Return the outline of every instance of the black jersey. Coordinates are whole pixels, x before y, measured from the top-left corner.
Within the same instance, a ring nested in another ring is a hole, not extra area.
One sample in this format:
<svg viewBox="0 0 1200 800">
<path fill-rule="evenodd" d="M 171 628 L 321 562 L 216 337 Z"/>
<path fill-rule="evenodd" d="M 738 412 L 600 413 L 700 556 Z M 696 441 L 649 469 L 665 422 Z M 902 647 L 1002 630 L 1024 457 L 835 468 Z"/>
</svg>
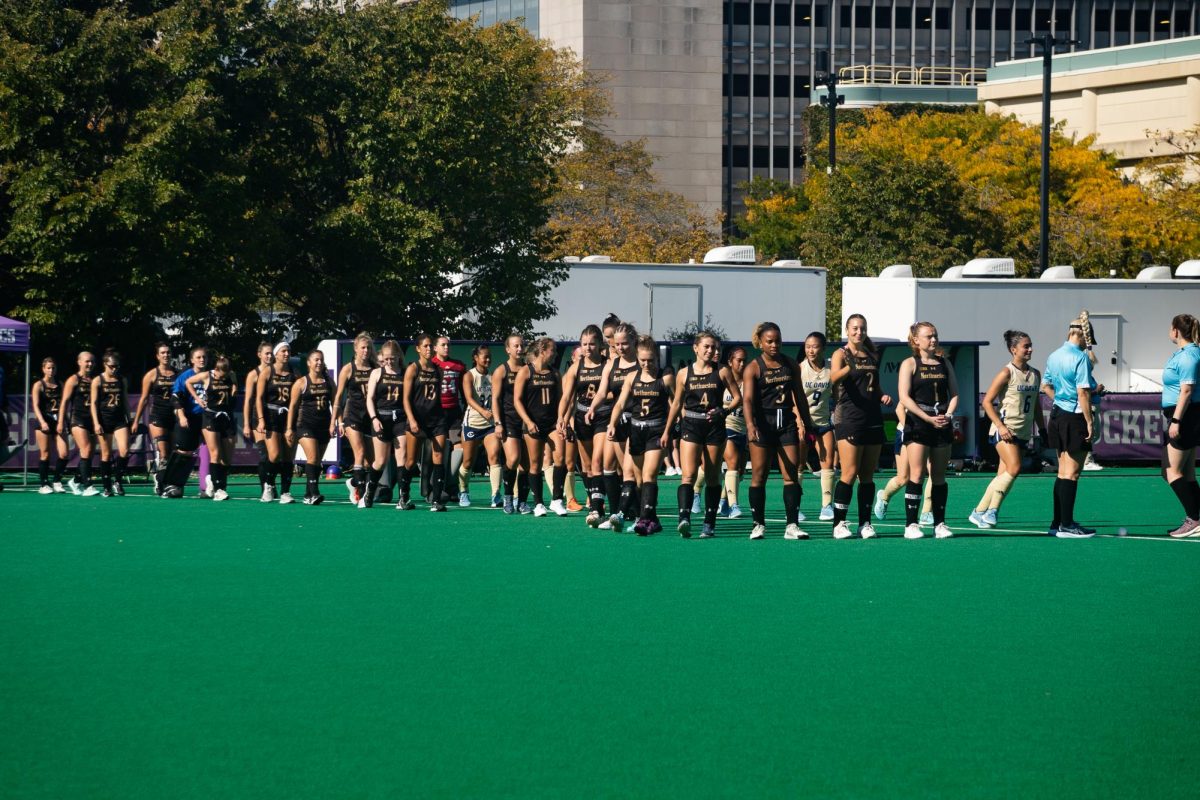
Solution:
<svg viewBox="0 0 1200 800">
<path fill-rule="evenodd" d="M 418 362 L 415 366 L 410 402 L 414 414 L 423 419 L 439 416 L 444 412 L 441 403 L 441 387 L 443 376 L 443 372 L 441 368 L 431 362 L 430 367 L 422 367 Z"/>
<path fill-rule="evenodd" d="M 404 376 L 402 372 L 394 372 L 390 373 L 381 369 L 375 388 L 374 401 L 377 413 L 386 413 L 390 414 L 398 410 L 403 412 L 403 388 Z"/>
<path fill-rule="evenodd" d="M 758 371 L 755 383 L 759 409 L 773 414 L 781 411 L 790 413 L 795 407 L 794 387 L 798 369 L 797 362 L 782 354 L 778 356 L 778 367 L 768 367 L 761 355 L 757 357 Z"/>
<path fill-rule="evenodd" d="M 71 421 L 74 426 L 84 426 L 91 430 L 93 423 L 91 417 L 91 384 L 92 378 L 76 374 L 77 382 L 70 398 L 71 404 Z"/>
<path fill-rule="evenodd" d="M 588 408 L 595 397 L 600 383 L 602 379 L 603 371 L 606 362 L 602 361 L 598 366 L 588 367 L 581 361 L 577 368 L 574 392 L 577 405 Z"/>
<path fill-rule="evenodd" d="M 317 423 L 327 427 L 331 419 L 331 405 L 333 397 L 333 392 L 328 378 L 316 382 L 310 377 L 305 380 L 305 385 L 300 398 L 300 417 L 305 427 L 311 427 Z"/>
<path fill-rule="evenodd" d="M 640 374 L 634 378 L 630 394 L 630 411 L 633 419 L 642 422 L 653 420 L 665 420 L 670 400 L 668 391 L 660 374 L 650 381 L 642 381 Z"/>
<path fill-rule="evenodd" d="M 210 412 L 228 414 L 232 412 L 233 406 L 234 385 L 232 376 L 228 373 L 219 378 L 210 373 L 208 383 L 205 388 L 206 410 Z"/>
<path fill-rule="evenodd" d="M 501 367 L 504 371 L 502 378 L 499 402 L 499 407 L 504 419 L 508 421 L 517 417 L 514 401 L 514 391 L 516 376 L 519 371 L 511 369 L 507 361 Z"/>
<path fill-rule="evenodd" d="M 128 413 L 123 401 L 124 382 L 120 377 L 110 380 L 101 375 L 98 393 L 99 411 L 101 418 L 105 420 L 120 421 L 124 420 Z"/>
<path fill-rule="evenodd" d="M 714 409 L 722 409 L 725 387 L 720 377 L 719 369 L 714 367 L 707 374 L 696 374 L 693 370 L 694 366 L 689 368 L 684 388 L 683 403 L 684 410 L 695 413 L 707 414 Z"/>
<path fill-rule="evenodd" d="M 154 378 L 151 384 L 151 409 L 155 411 L 173 412 L 173 392 L 176 375 L 173 371 L 169 374 L 165 374 L 156 367 Z"/>
<path fill-rule="evenodd" d="M 879 382 L 879 357 L 866 351 L 862 355 L 856 356 L 847 348 L 843 348 L 843 353 L 849 372 L 838 384 L 837 404 L 835 408 L 835 422 L 847 422 L 863 420 L 873 422 L 882 416 L 879 405 L 882 392 Z"/>
<path fill-rule="evenodd" d="M 940 411 L 944 410 L 949 399 L 950 389 L 948 369 L 944 358 L 937 357 L 934 364 L 924 364 L 917 358 L 910 385 L 910 396 L 919 405 Z"/>
<path fill-rule="evenodd" d="M 539 373 L 529 366 L 529 375 L 522 397 L 522 401 L 530 417 L 538 424 L 539 428 L 554 424 L 561 395 L 561 383 L 559 374 L 551 368 Z"/>
<path fill-rule="evenodd" d="M 273 367 L 267 383 L 266 391 L 263 397 L 264 405 L 286 408 L 290 405 L 291 389 L 297 378 L 293 372 L 277 372 Z"/>
<path fill-rule="evenodd" d="M 345 391 L 345 404 L 347 411 L 365 412 L 365 393 L 373 368 L 369 367 L 361 369 L 356 366 L 352 366 L 352 370 L 348 384 Z"/>
<path fill-rule="evenodd" d="M 57 417 L 59 413 L 61 400 L 62 384 L 57 384 L 51 385 L 42 380 L 39 381 L 42 390 L 39 396 L 38 408 L 43 417 Z"/>
<path fill-rule="evenodd" d="M 635 360 L 630 367 L 622 367 L 619 359 L 614 362 L 610 373 L 609 392 L 609 396 L 604 404 L 610 404 L 614 402 L 619 395 L 626 380 L 627 376 L 640 370 L 640 366 Z"/>
</svg>

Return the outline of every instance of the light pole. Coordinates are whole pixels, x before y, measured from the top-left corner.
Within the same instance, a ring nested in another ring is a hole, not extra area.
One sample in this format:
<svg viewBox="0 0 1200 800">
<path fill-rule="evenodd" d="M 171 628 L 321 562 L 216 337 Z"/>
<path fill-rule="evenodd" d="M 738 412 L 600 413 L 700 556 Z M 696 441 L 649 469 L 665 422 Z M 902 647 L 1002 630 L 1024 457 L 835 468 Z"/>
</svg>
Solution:
<svg viewBox="0 0 1200 800">
<path fill-rule="evenodd" d="M 837 93 L 838 78 L 835 71 L 829 61 L 829 53 L 821 52 L 818 56 L 819 69 L 825 73 L 823 77 L 819 74 L 815 82 L 819 86 L 823 85 L 827 87 L 827 95 L 819 101 L 828 108 L 829 127 L 828 136 L 829 144 L 829 160 L 827 171 L 831 175 L 836 165 L 836 110 L 837 106 L 844 103 L 844 96 Z"/>
<path fill-rule="evenodd" d="M 1043 60 L 1042 116 L 1041 146 L 1039 259 L 1034 275 L 1038 276 L 1049 267 L 1049 184 L 1050 140 L 1051 119 L 1050 114 L 1052 59 L 1055 48 L 1060 45 L 1074 45 L 1080 43 L 1076 40 L 1066 38 L 1058 39 L 1053 34 L 1048 33 L 1027 39 L 1024 43 L 1041 47 Z"/>
</svg>

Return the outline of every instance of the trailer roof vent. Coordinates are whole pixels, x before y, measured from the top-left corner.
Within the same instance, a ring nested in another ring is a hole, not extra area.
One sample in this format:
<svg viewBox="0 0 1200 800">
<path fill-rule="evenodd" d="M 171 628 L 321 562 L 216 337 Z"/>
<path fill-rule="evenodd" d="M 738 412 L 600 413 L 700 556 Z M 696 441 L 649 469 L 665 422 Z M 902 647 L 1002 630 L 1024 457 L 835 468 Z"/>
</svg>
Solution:
<svg viewBox="0 0 1200 800">
<path fill-rule="evenodd" d="M 962 277 L 985 278 L 1015 277 L 1015 261 L 1010 258 L 978 258 L 968 261 L 963 268 Z"/>
<path fill-rule="evenodd" d="M 1200 279 L 1200 259 L 1194 259 L 1183 262 L 1179 265 L 1175 273 L 1176 278 Z"/>
<path fill-rule="evenodd" d="M 943 280 L 956 280 L 961 279 L 964 275 L 964 271 L 965 267 L 962 265 L 956 265 L 958 266 L 953 266 L 945 271 L 941 276 Z"/>
<path fill-rule="evenodd" d="M 1047 268 L 1041 275 L 1041 280 L 1075 280 L 1075 271 L 1073 265 L 1059 265 Z"/>
<path fill-rule="evenodd" d="M 588 255 L 581 259 L 581 263 L 612 263 L 612 259 L 611 256 L 605 255 Z"/>
<path fill-rule="evenodd" d="M 1136 279 L 1140 281 L 1154 281 L 1171 280 L 1172 276 L 1170 267 L 1161 265 L 1152 265 L 1144 268 L 1139 272 Z"/>
<path fill-rule="evenodd" d="M 709 250 L 702 259 L 704 264 L 731 264 L 754 265 L 757 261 L 757 255 L 754 247 L 745 245 L 736 245 L 719 247 Z"/>
<path fill-rule="evenodd" d="M 772 266 L 777 267 L 790 267 L 788 268 L 802 267 L 804 263 L 799 259 L 785 259 L 781 260 L 778 260 L 772 263 Z"/>
<path fill-rule="evenodd" d="M 895 264 L 887 267 L 882 270 L 879 275 L 880 278 L 913 278 L 913 273 L 912 266 L 905 264 Z"/>
<path fill-rule="evenodd" d="M 565 256 L 561 259 L 565 263 L 580 263 L 580 257 L 576 256 Z"/>
</svg>

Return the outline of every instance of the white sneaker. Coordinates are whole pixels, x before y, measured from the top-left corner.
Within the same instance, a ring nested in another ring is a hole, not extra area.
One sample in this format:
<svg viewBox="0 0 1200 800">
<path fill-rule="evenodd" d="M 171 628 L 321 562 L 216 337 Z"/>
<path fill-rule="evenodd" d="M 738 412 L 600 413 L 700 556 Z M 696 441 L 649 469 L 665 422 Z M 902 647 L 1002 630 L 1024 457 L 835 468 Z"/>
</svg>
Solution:
<svg viewBox="0 0 1200 800">
<path fill-rule="evenodd" d="M 275 495 L 273 486 L 267 485 L 263 489 L 262 494 L 260 498 L 260 502 L 265 503 L 271 502 L 275 499 Z"/>
<path fill-rule="evenodd" d="M 470 497 L 468 492 L 460 492 L 459 495 L 459 502 L 458 500 L 459 507 L 470 507 L 471 503 Z"/>
<path fill-rule="evenodd" d="M 739 505 L 735 503 L 730 508 L 728 516 L 729 519 L 734 519 L 738 518 L 743 515 Z"/>
<path fill-rule="evenodd" d="M 359 499 L 359 501 L 355 504 L 358 509 L 364 509 L 368 508 L 365 497 Z"/>
<path fill-rule="evenodd" d="M 83 488 L 74 478 L 69 482 L 69 486 L 72 493 L 77 496 L 82 495 Z"/>
<path fill-rule="evenodd" d="M 699 495 L 694 497 L 694 499 L 691 508 L 691 514 L 698 515 L 702 513 L 701 504 L 701 499 Z"/>
<path fill-rule="evenodd" d="M 211 475 L 206 475 L 205 478 L 203 493 L 210 498 L 214 495 L 214 483 Z"/>
<path fill-rule="evenodd" d="M 988 523 L 985 517 L 985 512 L 982 513 L 974 509 L 970 514 L 968 518 L 970 522 L 980 529 L 986 529 L 992 527 L 992 525 Z"/>
<path fill-rule="evenodd" d="M 889 503 L 888 499 L 884 497 L 883 490 L 878 490 L 876 494 L 873 506 L 873 511 L 874 515 L 877 519 L 882 520 L 886 518 Z"/>
<path fill-rule="evenodd" d="M 66 490 L 61 482 L 54 482 L 52 485 L 53 493 L 65 493 Z"/>
<path fill-rule="evenodd" d="M 1104 469 L 1104 467 L 1095 462 L 1095 461 L 1090 453 L 1086 458 L 1082 469 L 1085 471 L 1099 471 Z"/>
<path fill-rule="evenodd" d="M 49 485 L 43 485 L 38 489 L 37 493 L 41 495 L 48 495 L 54 493 L 54 489 Z"/>
<path fill-rule="evenodd" d="M 834 510 L 831 504 L 822 507 L 819 514 L 819 521 L 831 521 L 835 518 Z"/>
<path fill-rule="evenodd" d="M 554 499 L 551 503 L 548 509 L 558 516 L 565 516 L 570 513 L 566 507 L 564 501 L 561 499 Z"/>
<path fill-rule="evenodd" d="M 619 513 L 610 516 L 606 521 L 602 522 L 598 525 L 598 529 L 603 530 L 610 530 L 619 533 L 623 531 L 624 517 Z"/>
<path fill-rule="evenodd" d="M 933 516 L 931 512 L 925 512 L 920 515 L 919 520 L 919 525 L 926 526 L 933 525 Z"/>
<path fill-rule="evenodd" d="M 549 512 L 546 506 L 541 503 L 537 503 L 534 507 L 532 512 L 534 517 L 542 517 L 546 516 Z"/>
<path fill-rule="evenodd" d="M 691 522 L 687 519 L 680 519 L 677 525 L 677 531 L 682 538 L 690 538 L 691 534 Z"/>
<path fill-rule="evenodd" d="M 764 538 L 766 529 L 765 525 L 756 523 L 753 527 L 749 537 L 752 540 L 760 540 Z"/>
<path fill-rule="evenodd" d="M 593 509 L 590 511 L 585 520 L 586 525 L 592 528 L 598 528 L 601 523 L 601 514 Z"/>
<path fill-rule="evenodd" d="M 806 540 L 810 538 L 808 533 L 802 530 L 798 524 L 792 523 L 786 526 L 784 536 L 785 540 Z"/>
<path fill-rule="evenodd" d="M 807 520 L 806 516 L 803 512 L 798 510 L 797 513 L 797 518 L 798 522 L 803 522 Z"/>
<path fill-rule="evenodd" d="M 291 504 L 295 502 L 294 498 L 290 492 L 285 492 L 280 495 L 279 502 L 281 504 Z"/>
<path fill-rule="evenodd" d="M 100 494 L 100 490 L 94 485 L 90 485 L 80 491 L 81 496 L 88 497 L 95 496 Z"/>
<path fill-rule="evenodd" d="M 877 532 L 869 522 L 859 526 L 858 532 L 862 539 L 871 539 L 877 537 Z"/>
<path fill-rule="evenodd" d="M 919 539 L 924 537 L 924 534 L 919 525 L 914 524 L 906 526 L 904 533 L 904 539 Z"/>
<path fill-rule="evenodd" d="M 934 529 L 934 536 L 939 539 L 952 538 L 954 534 L 950 528 L 943 522 L 936 525 Z"/>
<path fill-rule="evenodd" d="M 998 523 L 998 509 L 994 508 L 989 508 L 982 516 L 985 523 L 987 523 L 988 527 L 995 527 Z"/>
<path fill-rule="evenodd" d="M 222 501 L 227 500 L 229 496 L 226 490 L 222 489 L 218 489 L 214 492 L 212 500 L 217 501 Z"/>
<path fill-rule="evenodd" d="M 849 539 L 853 534 L 849 526 L 844 519 L 838 522 L 833 528 L 832 535 L 834 539 Z"/>
</svg>

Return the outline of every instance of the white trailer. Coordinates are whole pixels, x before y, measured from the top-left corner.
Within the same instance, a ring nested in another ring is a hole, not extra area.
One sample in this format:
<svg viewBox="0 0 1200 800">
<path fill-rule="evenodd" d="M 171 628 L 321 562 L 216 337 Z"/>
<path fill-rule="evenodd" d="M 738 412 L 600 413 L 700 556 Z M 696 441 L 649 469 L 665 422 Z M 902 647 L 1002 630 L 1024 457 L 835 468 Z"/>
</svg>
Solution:
<svg viewBox="0 0 1200 800">
<path fill-rule="evenodd" d="M 990 342 L 980 349 L 979 392 L 983 393 L 994 374 L 1010 357 L 1001 336 L 1006 329 L 1020 329 L 1030 334 L 1035 346 L 1034 364 L 1040 369 L 1048 355 L 1065 341 L 1068 324 L 1083 308 L 1089 311 L 1097 342 L 1095 377 L 1111 392 L 1161 392 L 1161 371 L 1173 348 L 1167 336 L 1170 319 L 1178 313 L 1196 313 L 1200 306 L 1200 281 L 1190 279 L 1200 262 L 1185 262 L 1173 280 L 1169 267 L 1151 267 L 1134 279 L 1076 279 L 1071 267 L 1053 267 L 1039 279 L 971 278 L 972 265 L 954 268 L 941 278 L 916 278 L 905 264 L 889 267 L 878 277 L 843 278 L 842 322 L 852 313 L 860 313 L 867 317 L 871 338 L 904 340 L 913 321 L 933 321 L 944 340 L 976 340 Z M 996 270 L 976 269 L 977 273 Z"/>
<path fill-rule="evenodd" d="M 587 260 L 571 263 L 569 277 L 551 292 L 557 314 L 534 323 L 534 329 L 563 340 L 575 340 L 586 324 L 598 324 L 610 312 L 635 324 L 639 331 L 663 340 L 669 330 L 683 329 L 689 322 L 702 328 L 709 317 L 732 340 L 749 340 L 754 325 L 767 319 L 778 323 L 788 341 L 799 341 L 812 330 L 824 330 L 826 309 L 826 269 L 793 262 L 778 262 L 774 265 L 716 264 L 650 264 Z"/>
</svg>

